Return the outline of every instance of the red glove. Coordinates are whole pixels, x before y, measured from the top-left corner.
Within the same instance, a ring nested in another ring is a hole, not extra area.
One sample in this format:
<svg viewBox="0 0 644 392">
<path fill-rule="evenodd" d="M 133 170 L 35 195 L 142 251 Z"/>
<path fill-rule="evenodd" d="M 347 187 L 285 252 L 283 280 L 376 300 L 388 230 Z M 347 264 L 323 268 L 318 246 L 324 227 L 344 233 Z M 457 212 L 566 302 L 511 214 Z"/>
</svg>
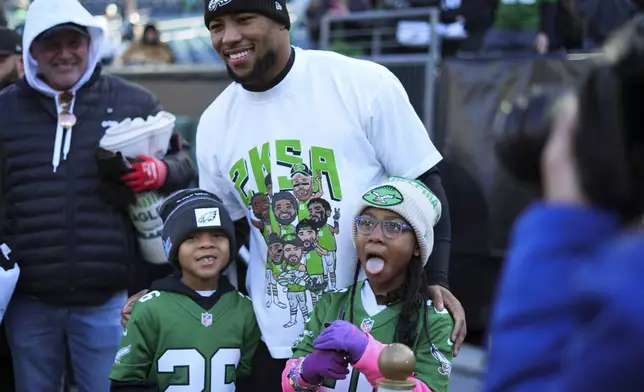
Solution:
<svg viewBox="0 0 644 392">
<path fill-rule="evenodd" d="M 160 160 L 147 156 L 138 156 L 139 161 L 132 163 L 130 171 L 121 178 L 134 192 L 140 192 L 159 189 L 165 183 L 167 175 L 167 167 L 165 163 Z"/>
</svg>

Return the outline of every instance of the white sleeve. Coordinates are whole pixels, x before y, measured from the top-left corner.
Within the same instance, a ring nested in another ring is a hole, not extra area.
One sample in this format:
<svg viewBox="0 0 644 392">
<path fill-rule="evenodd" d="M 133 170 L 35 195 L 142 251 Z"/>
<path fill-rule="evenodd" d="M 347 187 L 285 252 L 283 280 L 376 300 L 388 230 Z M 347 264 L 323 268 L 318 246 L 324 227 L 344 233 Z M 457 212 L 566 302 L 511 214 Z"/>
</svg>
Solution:
<svg viewBox="0 0 644 392">
<path fill-rule="evenodd" d="M 196 154 L 198 167 L 199 183 L 199 188 L 215 194 L 222 199 L 224 205 L 227 209 L 233 221 L 241 219 L 246 217 L 246 210 L 239 199 L 235 195 L 229 179 L 223 175 L 221 169 L 215 156 L 215 152 L 212 148 L 214 143 L 208 141 L 214 139 L 212 136 L 212 130 L 207 128 L 205 124 L 212 123 L 205 120 L 203 115 L 197 128 L 196 141 Z"/>
<path fill-rule="evenodd" d="M 367 124 L 367 137 L 375 151 L 378 159 L 385 169 L 388 175 L 415 179 L 436 165 L 442 158 L 428 135 L 425 127 L 412 106 L 404 88 L 398 79 L 392 73 L 387 72 L 383 79 L 383 83 L 369 109 L 370 118 Z"/>
</svg>

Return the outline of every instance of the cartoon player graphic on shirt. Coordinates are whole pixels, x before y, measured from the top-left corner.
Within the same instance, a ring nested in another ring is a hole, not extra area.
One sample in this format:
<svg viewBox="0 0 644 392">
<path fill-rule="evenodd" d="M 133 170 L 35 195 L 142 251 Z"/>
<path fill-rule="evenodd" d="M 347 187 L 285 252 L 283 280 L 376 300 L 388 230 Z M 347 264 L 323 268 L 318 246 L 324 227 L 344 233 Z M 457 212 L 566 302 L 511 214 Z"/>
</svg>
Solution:
<svg viewBox="0 0 644 392">
<path fill-rule="evenodd" d="M 264 298 L 259 297 L 270 317 L 279 317 L 286 329 L 302 322 L 297 313 L 309 317 L 312 302 L 318 302 L 323 293 L 336 288 L 336 279 L 341 281 L 341 276 L 336 269 L 337 236 L 339 229 L 340 210 L 336 208 L 343 199 L 342 182 L 335 151 L 327 146 L 311 146 L 304 148 L 307 144 L 299 140 L 287 139 L 260 143 L 239 156 L 228 172 L 231 181 L 240 200 L 244 203 L 251 225 L 252 255 L 265 261 L 265 280 L 253 280 L 252 285 L 264 283 L 265 287 L 255 287 L 253 291 L 264 291 Z M 299 227 L 299 234 L 296 228 L 299 222 L 304 222 Z M 285 316 L 288 308 L 290 319 Z"/>
<path fill-rule="evenodd" d="M 329 202 L 321 198 L 314 198 L 309 201 L 308 208 L 310 218 L 318 228 L 318 246 L 327 251 L 327 254 L 323 258 L 325 270 L 325 278 L 329 283 L 328 290 L 336 290 L 336 255 L 337 247 L 335 235 L 339 234 L 339 228 L 340 210 L 337 208 L 334 209 L 333 220 L 333 225 L 326 223 L 333 213 Z"/>
<path fill-rule="evenodd" d="M 268 236 L 272 233 L 271 220 L 271 207 L 268 195 L 261 193 L 255 193 L 251 198 L 250 205 L 253 215 L 256 219 L 251 219 L 252 225 L 260 231 L 264 237 L 264 239 L 268 241 Z"/>
<path fill-rule="evenodd" d="M 290 175 L 293 188 L 293 193 L 297 199 L 298 220 L 309 219 L 308 202 L 309 200 L 315 198 L 320 198 L 324 195 L 323 190 L 320 171 L 318 172 L 314 179 L 311 171 L 307 165 L 302 163 L 292 165 Z M 314 192 L 313 180 L 317 185 L 317 192 Z"/>
<path fill-rule="evenodd" d="M 305 262 L 306 270 L 311 279 L 307 288 L 311 291 L 312 303 L 315 304 L 323 293 L 327 285 L 327 281 L 324 276 L 325 269 L 324 264 L 323 257 L 327 255 L 328 251 L 320 247 L 318 243 L 318 227 L 314 222 L 308 219 L 299 221 L 296 227 L 297 235 L 302 242 L 303 250 L 305 254 L 304 258 Z"/>
<path fill-rule="evenodd" d="M 280 308 L 285 309 L 287 305 L 280 301 L 278 294 L 277 279 L 282 272 L 284 259 L 283 258 L 284 245 L 282 241 L 275 233 L 271 233 L 268 237 L 267 243 L 268 249 L 268 256 L 266 264 L 266 307 L 270 308 L 273 303 Z"/>
<path fill-rule="evenodd" d="M 297 324 L 297 318 L 298 308 L 301 312 L 304 320 L 308 318 L 310 312 L 307 305 L 306 292 L 311 280 L 302 261 L 304 254 L 302 241 L 296 235 L 290 234 L 282 238 L 284 245 L 283 255 L 284 263 L 282 271 L 276 280 L 281 284 L 286 287 L 287 297 L 289 305 L 290 315 L 290 320 L 283 326 L 287 328 L 291 327 Z"/>
<path fill-rule="evenodd" d="M 277 227 L 277 233 L 281 238 L 288 234 L 295 235 L 295 228 L 293 224 L 297 217 L 297 200 L 289 191 L 281 191 L 273 195 L 272 202 L 272 207 L 274 216 L 278 224 Z"/>
</svg>

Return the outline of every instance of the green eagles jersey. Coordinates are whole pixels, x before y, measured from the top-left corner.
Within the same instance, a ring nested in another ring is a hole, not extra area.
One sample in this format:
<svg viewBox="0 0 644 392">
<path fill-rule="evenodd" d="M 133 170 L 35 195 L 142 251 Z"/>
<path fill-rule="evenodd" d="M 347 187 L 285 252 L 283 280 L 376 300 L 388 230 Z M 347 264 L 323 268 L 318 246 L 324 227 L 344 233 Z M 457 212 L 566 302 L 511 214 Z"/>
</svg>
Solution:
<svg viewBox="0 0 644 392">
<path fill-rule="evenodd" d="M 450 338 L 453 326 L 453 320 L 447 311 L 437 311 L 429 300 L 422 312 L 427 324 L 419 323 L 419 332 L 413 349 L 416 359 L 415 378 L 423 382 L 435 392 L 445 392 L 449 390 L 449 377 L 451 370 L 451 363 L 453 356 Z M 351 309 L 349 305 L 351 288 L 324 294 L 314 308 L 313 313 L 305 325 L 304 331 L 295 342 L 293 358 L 299 358 L 309 354 L 313 351 L 313 342 L 322 331 L 325 323 L 337 320 L 344 315 L 343 319 L 348 321 Z M 392 344 L 399 314 L 402 306 L 399 304 L 385 309 L 373 316 L 369 316 L 362 303 L 361 292 L 365 281 L 357 282 L 357 286 L 354 302 L 354 316 L 353 323 L 362 330 L 371 334 L 374 339 L 384 344 Z M 364 375 L 352 368 L 350 375 L 344 380 L 328 382 L 324 382 L 321 391 L 349 392 L 373 392 L 374 390 Z"/>
<path fill-rule="evenodd" d="M 319 251 L 315 248 L 312 250 L 307 252 L 305 256 L 305 264 L 307 273 L 311 276 L 324 275 L 324 269 L 322 256 L 317 252 Z"/>
<path fill-rule="evenodd" d="M 276 233 L 278 233 L 279 228 L 279 224 L 276 219 L 275 216 L 273 208 L 271 208 L 269 209 L 270 221 L 270 226 L 271 232 Z"/>
<path fill-rule="evenodd" d="M 500 0 L 497 8 L 493 27 L 537 32 L 540 28 L 541 10 L 541 6 L 546 3 L 553 3 L 557 0 Z"/>
<path fill-rule="evenodd" d="M 308 207 L 309 200 L 303 200 L 305 201 L 298 200 L 298 221 L 301 221 L 305 219 L 310 219 Z"/>
<path fill-rule="evenodd" d="M 283 260 L 278 263 L 277 263 L 273 260 L 269 259 L 267 262 L 267 269 L 270 269 L 271 273 L 275 276 L 279 276 L 283 269 L 285 265 L 285 263 Z"/>
<path fill-rule="evenodd" d="M 264 226 L 261 232 L 263 237 L 268 245 L 268 241 L 270 233 L 276 233 L 279 237 L 280 226 L 275 217 L 274 212 L 271 207 L 269 210 L 269 222 L 264 222 Z"/>
<path fill-rule="evenodd" d="M 328 224 L 326 224 L 321 228 L 319 229 L 318 236 L 319 240 L 318 241 L 320 247 L 330 252 L 333 252 L 337 250 L 337 247 L 334 234 L 332 233 Z"/>
<path fill-rule="evenodd" d="M 225 293 L 208 312 L 203 309 L 189 297 L 181 294 L 162 291 L 152 291 L 141 298 L 135 305 L 121 341 L 120 347 L 111 370 L 110 379 L 123 382 L 134 381 L 156 384 L 159 390 L 181 389 L 210 392 L 235 391 L 235 378 L 250 376 L 252 358 L 260 339 L 260 333 L 250 300 L 236 291 Z"/>
<path fill-rule="evenodd" d="M 281 271 L 282 271 L 280 275 L 277 280 L 281 285 L 286 286 L 287 292 L 293 293 L 294 292 L 302 292 L 306 291 L 305 285 L 306 281 L 305 277 L 309 276 L 304 272 L 299 269 L 301 264 L 294 265 L 284 262 Z"/>
<path fill-rule="evenodd" d="M 263 236 L 266 243 L 268 244 L 269 242 L 269 237 L 272 232 L 271 230 L 271 226 L 268 223 L 264 222 L 263 221 L 263 225 L 264 225 L 261 231 L 262 235 Z"/>
<path fill-rule="evenodd" d="M 295 228 L 295 226 L 291 224 L 286 224 L 288 225 L 279 225 L 279 228 L 277 233 L 281 238 L 287 235 L 296 235 Z"/>
</svg>

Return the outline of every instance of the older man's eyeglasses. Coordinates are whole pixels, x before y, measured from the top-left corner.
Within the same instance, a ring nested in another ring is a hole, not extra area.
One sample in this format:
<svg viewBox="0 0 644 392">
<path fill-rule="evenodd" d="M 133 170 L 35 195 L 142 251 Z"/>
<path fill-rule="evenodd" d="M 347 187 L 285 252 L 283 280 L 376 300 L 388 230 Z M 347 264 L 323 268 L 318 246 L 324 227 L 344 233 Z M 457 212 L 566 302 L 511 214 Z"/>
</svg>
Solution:
<svg viewBox="0 0 644 392">
<path fill-rule="evenodd" d="M 66 129 L 70 129 L 75 125 L 77 120 L 75 115 L 72 112 L 73 93 L 65 92 L 60 94 L 57 98 L 59 110 L 58 119 L 58 123 L 62 128 Z"/>
<path fill-rule="evenodd" d="M 381 230 L 385 238 L 394 239 L 400 235 L 404 230 L 414 230 L 409 224 L 400 223 L 392 220 L 380 220 L 367 216 L 357 216 L 355 219 L 358 232 L 364 235 L 370 235 L 379 224 L 381 226 Z"/>
</svg>

